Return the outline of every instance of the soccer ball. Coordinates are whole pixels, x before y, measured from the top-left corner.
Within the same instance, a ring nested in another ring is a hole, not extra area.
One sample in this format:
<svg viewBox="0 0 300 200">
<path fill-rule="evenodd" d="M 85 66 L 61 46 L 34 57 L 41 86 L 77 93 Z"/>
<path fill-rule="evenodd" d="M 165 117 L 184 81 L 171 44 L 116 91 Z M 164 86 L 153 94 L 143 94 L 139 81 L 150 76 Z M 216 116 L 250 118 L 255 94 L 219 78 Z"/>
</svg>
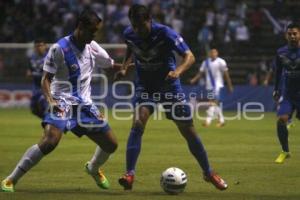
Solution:
<svg viewBox="0 0 300 200">
<path fill-rule="evenodd" d="M 178 194 L 184 191 L 185 188 L 187 183 L 187 177 L 184 171 L 178 168 L 174 167 L 171 167 L 167 169 L 161 174 L 160 184 L 162 188 L 166 193 L 171 194 Z"/>
</svg>

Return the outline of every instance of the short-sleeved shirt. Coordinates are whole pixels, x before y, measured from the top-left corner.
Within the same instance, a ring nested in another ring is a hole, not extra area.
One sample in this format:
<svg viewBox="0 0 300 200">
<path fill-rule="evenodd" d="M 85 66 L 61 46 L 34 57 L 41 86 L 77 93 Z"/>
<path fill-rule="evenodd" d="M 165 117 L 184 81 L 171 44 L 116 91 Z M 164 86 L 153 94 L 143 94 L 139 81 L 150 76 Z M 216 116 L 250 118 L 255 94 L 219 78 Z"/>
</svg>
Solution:
<svg viewBox="0 0 300 200">
<path fill-rule="evenodd" d="M 218 90 L 223 87 L 224 87 L 224 82 L 223 75 L 225 71 L 229 71 L 228 70 L 227 64 L 225 60 L 219 57 L 217 57 L 217 58 L 213 60 L 210 58 L 207 59 L 203 61 L 199 69 L 200 72 L 204 72 L 206 76 L 206 89 L 209 90 Z"/>
<path fill-rule="evenodd" d="M 275 62 L 276 67 L 276 71 L 279 70 L 283 72 L 280 76 L 280 82 L 278 82 L 278 89 L 282 89 L 283 91 L 282 92 L 284 96 L 288 96 L 289 99 L 295 99 L 299 100 L 300 98 L 300 84 L 299 86 L 300 78 L 300 48 L 291 48 L 286 45 L 286 46 L 282 47 L 277 50 L 277 54 Z M 284 85 L 284 87 L 281 86 Z"/>
<path fill-rule="evenodd" d="M 176 61 L 174 52 L 177 52 L 180 56 L 190 49 L 184 41 L 182 37 L 173 30 L 167 26 L 158 23 L 152 22 L 151 25 L 151 31 L 149 37 L 145 39 L 140 38 L 133 30 L 131 26 L 125 29 L 123 34 L 127 45 L 133 53 L 136 67 L 136 88 L 142 88 L 149 93 L 158 92 L 181 91 L 181 85 L 179 79 L 173 80 L 165 80 L 167 75 L 170 71 L 174 71 L 176 67 Z"/>
<path fill-rule="evenodd" d="M 108 68 L 112 66 L 114 62 L 110 57 L 107 52 L 94 41 L 89 44 L 87 44 L 83 50 L 79 50 L 73 43 L 73 36 L 68 36 L 61 39 L 50 48 L 48 54 L 45 59 L 43 70 L 50 73 L 54 74 L 54 78 L 51 84 L 51 93 L 54 99 L 62 100 L 69 105 L 76 105 L 81 104 L 88 105 L 92 104 L 91 93 L 91 84 L 92 73 L 95 66 L 98 66 L 102 68 Z"/>
</svg>

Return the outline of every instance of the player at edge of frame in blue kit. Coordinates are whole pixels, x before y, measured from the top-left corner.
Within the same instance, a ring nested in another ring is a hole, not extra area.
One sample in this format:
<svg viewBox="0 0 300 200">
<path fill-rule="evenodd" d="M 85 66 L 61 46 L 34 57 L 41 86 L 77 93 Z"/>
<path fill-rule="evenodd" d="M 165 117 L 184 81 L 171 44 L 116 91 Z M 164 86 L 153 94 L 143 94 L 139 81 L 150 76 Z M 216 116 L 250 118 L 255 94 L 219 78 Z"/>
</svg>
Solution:
<svg viewBox="0 0 300 200">
<path fill-rule="evenodd" d="M 264 82 L 263 83 L 264 86 L 268 86 L 269 83 L 271 79 L 272 75 L 276 70 L 275 71 L 276 66 L 275 63 L 275 59 L 273 59 L 270 65 L 272 66 L 268 69 Z M 287 129 L 289 130 L 294 127 L 295 127 L 295 123 L 293 123 L 293 116 L 295 109 L 293 105 L 292 111 L 289 115 L 289 118 L 287 124 Z M 282 95 L 281 89 L 282 90 L 284 90 L 285 84 L 284 86 L 285 82 L 284 77 L 284 73 L 283 73 L 279 84 L 279 88 L 278 90 L 281 95 Z M 279 109 L 279 106 L 277 106 L 277 109 Z"/>
<path fill-rule="evenodd" d="M 30 60 L 30 65 L 26 72 L 26 76 L 29 78 L 32 78 L 33 86 L 32 91 L 32 95 L 30 103 L 30 108 L 32 113 L 38 117 L 42 119 L 45 115 L 47 111 L 48 107 L 48 104 L 42 92 L 41 85 L 41 83 L 43 72 L 44 59 L 45 59 L 47 52 L 47 45 L 43 39 L 39 38 L 34 41 L 34 50 L 29 60 Z"/>
<path fill-rule="evenodd" d="M 195 59 L 193 54 L 181 36 L 178 35 L 175 31 L 164 25 L 152 21 L 149 9 L 145 5 L 133 4 L 129 10 L 128 15 L 131 25 L 125 29 L 124 34 L 127 50 L 123 64 L 128 67 L 133 57 L 136 68 L 135 93 L 135 98 L 133 102 L 135 109 L 132 127 L 128 138 L 126 156 L 126 172 L 119 180 L 119 184 L 126 190 L 131 190 L 133 186 L 135 172 L 135 168 L 141 148 L 142 137 L 147 122 L 150 116 L 154 111 L 155 103 L 161 103 L 166 110 L 166 117 L 174 121 L 180 132 L 187 142 L 190 152 L 197 160 L 203 171 L 203 175 L 205 180 L 212 183 L 215 187 L 221 190 L 227 189 L 227 185 L 225 181 L 211 169 L 205 149 L 194 127 L 191 115 L 191 108 L 186 103 L 185 97 L 181 97 L 182 90 L 179 78 L 181 74 L 187 70 L 194 63 Z M 177 65 L 173 51 L 177 52 L 182 58 L 181 64 Z M 121 73 L 126 74 L 127 67 L 125 67 Z M 159 99 L 153 96 L 159 94 Z"/>
<path fill-rule="evenodd" d="M 300 120 L 300 84 L 299 86 L 300 78 L 300 25 L 296 23 L 292 23 L 287 26 L 287 29 L 285 35 L 288 44 L 278 49 L 275 62 L 276 67 L 275 76 L 275 83 L 273 95 L 274 100 L 278 103 L 278 108 L 277 113 L 278 117 L 277 124 L 277 135 L 282 148 L 282 151 L 276 159 L 275 162 L 280 164 L 285 162 L 284 161 L 291 156 L 290 155 L 288 137 L 288 132 L 287 125 L 289 117 L 295 107 L 296 111 L 297 111 L 296 116 Z M 283 91 L 280 87 L 280 82 L 284 79 L 284 87 Z"/>
<path fill-rule="evenodd" d="M 1 190 L 5 192 L 14 192 L 16 183 L 45 156 L 55 149 L 62 137 L 63 133 L 70 131 L 80 137 L 84 134 L 97 145 L 94 155 L 84 166 L 85 171 L 93 178 L 97 186 L 103 189 L 109 189 L 109 182 L 102 172 L 99 167 L 103 165 L 117 148 L 117 141 L 112 130 L 105 119 L 101 115 L 98 109 L 93 103 L 91 97 L 91 81 L 93 69 L 97 66 L 105 68 L 117 67 L 106 51 L 97 44 L 93 39 L 96 32 L 101 28 L 102 19 L 92 10 L 86 9 L 81 12 L 78 18 L 76 28 L 72 34 L 61 39 L 50 48 L 43 67 L 44 73 L 42 79 L 42 90 L 51 108 L 44 118 L 42 124 L 44 128 L 44 134 L 38 144 L 36 144 L 27 149 L 15 168 L 1 183 Z M 70 181 L 65 179 L 60 181 Z"/>
</svg>

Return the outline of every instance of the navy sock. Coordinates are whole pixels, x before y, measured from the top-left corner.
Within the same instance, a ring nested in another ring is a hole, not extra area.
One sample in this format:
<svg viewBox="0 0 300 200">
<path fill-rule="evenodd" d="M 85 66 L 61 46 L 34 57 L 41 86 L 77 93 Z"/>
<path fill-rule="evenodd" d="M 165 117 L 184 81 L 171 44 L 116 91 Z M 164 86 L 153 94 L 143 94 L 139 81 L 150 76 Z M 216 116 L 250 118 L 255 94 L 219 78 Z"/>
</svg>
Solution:
<svg viewBox="0 0 300 200">
<path fill-rule="evenodd" d="M 207 154 L 202 143 L 200 139 L 197 135 L 195 135 L 186 142 L 188 142 L 188 146 L 190 151 L 194 156 L 203 170 L 204 174 L 207 175 L 211 173 L 211 171 L 208 160 Z"/>
<path fill-rule="evenodd" d="M 126 159 L 126 163 L 127 173 L 135 174 L 134 173 L 135 167 L 141 148 L 141 142 L 143 131 L 143 129 L 139 128 L 132 128 L 127 143 Z"/>
<path fill-rule="evenodd" d="M 278 121 L 277 124 L 277 132 L 278 138 L 282 147 L 282 150 L 286 152 L 289 152 L 288 139 L 288 131 L 285 123 Z"/>
</svg>

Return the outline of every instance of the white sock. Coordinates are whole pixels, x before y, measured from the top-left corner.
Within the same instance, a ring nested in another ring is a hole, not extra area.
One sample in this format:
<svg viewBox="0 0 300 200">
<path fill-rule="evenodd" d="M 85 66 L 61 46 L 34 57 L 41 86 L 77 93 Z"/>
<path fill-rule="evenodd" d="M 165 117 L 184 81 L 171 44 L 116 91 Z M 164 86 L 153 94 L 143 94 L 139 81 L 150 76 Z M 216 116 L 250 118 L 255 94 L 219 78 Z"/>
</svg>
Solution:
<svg viewBox="0 0 300 200">
<path fill-rule="evenodd" d="M 94 154 L 88 166 L 88 170 L 89 169 L 91 173 L 95 174 L 98 173 L 99 167 L 103 165 L 108 159 L 110 155 L 110 154 L 105 152 L 98 146 L 97 146 Z"/>
<path fill-rule="evenodd" d="M 13 171 L 7 178 L 7 179 L 12 180 L 12 181 L 15 185 L 21 177 L 34 166 L 42 159 L 44 155 L 41 151 L 37 144 L 35 144 L 26 151 L 21 159 Z"/>
<path fill-rule="evenodd" d="M 216 108 L 217 114 L 219 118 L 219 122 L 222 123 L 226 122 L 225 121 L 224 116 L 222 110 L 218 105 Z"/>
<path fill-rule="evenodd" d="M 196 98 L 191 98 L 190 102 L 192 106 L 193 112 L 197 112 L 196 107 L 197 109 L 197 102 Z"/>
<path fill-rule="evenodd" d="M 207 109 L 206 113 L 207 112 L 206 124 L 209 125 L 210 125 L 213 119 L 214 119 L 215 113 L 215 106 L 211 106 Z"/>
</svg>

